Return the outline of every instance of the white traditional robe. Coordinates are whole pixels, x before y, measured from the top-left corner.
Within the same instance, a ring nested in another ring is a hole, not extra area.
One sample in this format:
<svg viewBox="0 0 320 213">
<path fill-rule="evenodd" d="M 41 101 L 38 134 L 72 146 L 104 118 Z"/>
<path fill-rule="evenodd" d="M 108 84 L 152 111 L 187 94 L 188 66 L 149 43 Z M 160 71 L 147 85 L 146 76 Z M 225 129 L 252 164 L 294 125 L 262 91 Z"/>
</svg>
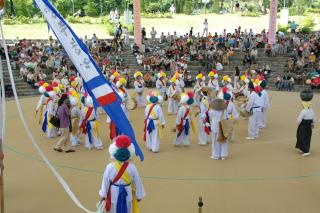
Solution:
<svg viewBox="0 0 320 213">
<path fill-rule="evenodd" d="M 99 123 L 97 119 L 98 119 L 98 115 L 94 109 L 93 110 L 91 114 L 86 122 L 86 124 L 90 125 L 91 129 L 89 133 L 88 128 L 85 135 L 85 147 L 89 149 L 89 150 L 93 148 L 100 149 L 104 148 L 99 135 L 99 131 L 98 129 Z M 81 115 L 80 124 L 82 124 L 82 122 L 85 118 L 88 108 L 89 107 L 82 107 L 81 111 Z M 92 143 L 90 143 L 89 135 L 90 133 L 91 137 Z"/>
<path fill-rule="evenodd" d="M 72 106 L 71 113 L 71 118 L 72 130 L 70 134 L 70 138 L 71 144 L 72 146 L 76 146 L 80 144 L 80 127 L 81 123 L 80 122 L 81 115 L 81 111 L 78 106 Z"/>
<path fill-rule="evenodd" d="M 229 101 L 228 104 L 226 111 L 227 111 L 227 119 L 232 119 L 236 121 L 239 119 L 239 114 L 236 109 L 235 104 L 231 101 Z M 231 134 L 232 134 L 229 142 L 230 142 L 234 141 L 235 137 L 235 134 L 234 129 Z"/>
<path fill-rule="evenodd" d="M 137 200 L 141 200 L 145 197 L 145 193 L 141 178 L 136 167 L 133 163 L 129 163 L 129 164 L 126 170 L 131 179 L 131 183 L 135 188 L 136 190 L 135 195 Z M 100 192 L 99 190 L 99 195 L 104 198 L 108 197 L 107 196 L 108 190 L 111 183 L 114 180 L 118 173 L 116 168 L 113 163 L 109 163 L 106 167 L 103 177 Z M 119 184 L 120 185 L 126 185 L 126 184 L 121 178 L 114 184 L 118 185 L 118 186 L 113 185 L 112 184 L 110 189 L 111 191 L 111 209 L 109 213 L 116 213 L 116 209 L 119 192 Z M 127 193 L 127 197 L 126 197 L 128 213 L 132 213 L 132 199 L 133 201 L 131 185 L 125 187 L 125 189 Z"/>
<path fill-rule="evenodd" d="M 176 94 L 180 94 L 180 90 L 178 86 L 176 86 L 170 85 L 170 86 L 167 92 L 168 98 L 168 113 L 171 114 L 176 114 L 178 111 L 179 102 L 171 97 Z"/>
<path fill-rule="evenodd" d="M 259 134 L 259 123 L 261 116 L 260 117 L 262 104 L 262 99 L 257 93 L 253 92 L 251 92 L 250 96 L 249 94 L 249 99 L 246 107 L 246 111 L 254 113 L 249 117 L 248 130 L 248 137 L 257 138 L 258 138 Z"/>
<path fill-rule="evenodd" d="M 261 114 L 260 123 L 259 127 L 261 128 L 265 128 L 266 127 L 267 119 L 267 112 L 270 106 L 269 96 L 268 95 L 267 91 L 263 89 L 261 93 L 262 105 L 262 110 Z"/>
<path fill-rule="evenodd" d="M 176 119 L 176 126 L 177 126 L 181 123 L 181 119 L 182 121 L 183 126 L 185 126 L 187 121 L 188 123 L 189 121 L 189 130 L 188 134 L 185 134 L 185 131 L 183 130 L 180 136 L 177 135 L 175 142 L 174 140 L 174 145 L 177 146 L 179 146 L 183 144 L 184 146 L 188 146 L 190 145 L 190 141 L 189 136 L 190 138 L 191 124 L 191 117 L 190 115 L 191 111 L 190 106 L 182 106 L 184 105 L 180 106 Z M 188 115 L 187 115 L 185 119 L 184 118 L 185 114 L 187 110 L 188 108 L 190 111 Z M 177 133 L 178 134 L 178 130 Z"/>
<path fill-rule="evenodd" d="M 137 99 L 136 97 L 138 107 L 145 107 L 146 103 L 146 102 L 143 96 L 144 86 L 144 82 L 143 80 L 137 81 L 137 79 L 134 83 L 134 85 L 135 91 L 137 95 Z"/>
<path fill-rule="evenodd" d="M 167 91 L 166 84 L 165 80 L 161 81 L 159 78 L 156 82 L 156 87 L 162 97 L 165 97 Z"/>
<path fill-rule="evenodd" d="M 36 110 L 37 113 L 39 113 L 39 123 L 42 127 L 43 123 L 45 116 L 47 101 L 47 97 L 43 95 L 41 95 L 37 103 Z"/>
<path fill-rule="evenodd" d="M 162 130 L 158 128 L 162 128 L 162 125 L 165 125 L 165 121 L 161 106 L 157 104 L 155 105 L 153 109 L 152 108 L 153 113 L 150 113 L 149 117 L 147 117 L 149 113 L 150 109 L 153 104 L 150 104 L 146 106 L 145 111 L 145 118 L 147 121 L 147 127 L 150 122 L 153 122 L 154 124 L 155 130 L 154 128 L 150 134 L 146 128 L 146 141 L 147 149 L 152 151 L 153 152 L 159 152 L 160 148 L 160 138 L 159 131 L 163 131 Z"/>
<path fill-rule="evenodd" d="M 54 116 L 56 116 L 57 110 L 56 105 L 55 107 L 55 102 L 54 100 L 55 98 L 51 99 L 50 98 L 47 104 L 47 123 L 48 121 L 47 128 L 47 136 L 48 138 L 52 138 L 57 137 L 57 128 L 53 126 L 50 122 L 50 119 Z"/>
<path fill-rule="evenodd" d="M 210 121 L 209 117 L 207 121 L 209 106 L 209 102 L 207 98 L 202 98 L 202 99 L 199 106 L 198 125 L 198 144 L 201 145 L 206 145 L 209 143 L 210 139 L 210 132 L 208 135 L 207 132 L 205 130 L 206 127 L 210 128 Z"/>
<path fill-rule="evenodd" d="M 195 105 L 198 106 L 199 106 L 200 102 L 200 97 L 199 92 L 201 88 L 205 87 L 205 82 L 203 81 L 200 82 L 199 80 L 195 83 L 194 90 L 194 95 Z"/>
<path fill-rule="evenodd" d="M 212 80 L 214 79 L 210 79 L 208 82 L 207 87 L 210 88 L 212 93 L 217 95 L 220 89 L 218 80 L 216 79 Z"/>
<path fill-rule="evenodd" d="M 225 120 L 228 119 L 228 115 L 227 111 L 218 111 L 211 109 L 209 112 L 210 119 L 211 123 L 212 145 L 212 153 L 211 157 L 215 159 L 223 158 L 227 158 L 228 156 L 228 141 L 220 142 L 218 142 L 219 127 L 219 123 L 221 120 Z"/>
</svg>

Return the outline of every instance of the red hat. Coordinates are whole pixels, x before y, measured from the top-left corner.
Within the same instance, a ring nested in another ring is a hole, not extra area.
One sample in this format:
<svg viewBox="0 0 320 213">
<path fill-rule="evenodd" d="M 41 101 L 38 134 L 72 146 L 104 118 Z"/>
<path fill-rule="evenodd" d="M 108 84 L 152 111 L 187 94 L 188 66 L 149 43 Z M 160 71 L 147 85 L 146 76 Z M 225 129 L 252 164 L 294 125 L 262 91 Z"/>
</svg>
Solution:
<svg viewBox="0 0 320 213">
<path fill-rule="evenodd" d="M 227 93 L 228 92 L 228 88 L 226 86 L 222 88 L 222 93 Z"/>
<path fill-rule="evenodd" d="M 59 84 L 57 83 L 59 82 L 53 81 L 52 83 L 52 87 L 58 87 Z"/>
<path fill-rule="evenodd" d="M 38 82 L 38 85 L 39 87 L 43 85 L 45 82 L 41 80 L 41 81 Z"/>
<path fill-rule="evenodd" d="M 50 86 L 48 86 L 44 89 L 46 89 L 46 93 L 47 92 L 53 91 L 53 87 L 49 85 Z"/>
<path fill-rule="evenodd" d="M 72 81 L 76 80 L 75 79 L 75 76 L 71 76 L 69 80 Z"/>
<path fill-rule="evenodd" d="M 193 99 L 194 97 L 194 93 L 192 92 L 188 92 L 187 94 L 189 98 L 189 99 Z"/>
<path fill-rule="evenodd" d="M 254 89 L 254 90 L 256 93 L 260 93 L 262 90 L 263 89 L 259 86 L 256 86 Z"/>
<path fill-rule="evenodd" d="M 131 144 L 131 140 L 128 136 L 124 135 L 119 135 L 119 136 L 115 138 L 115 143 L 118 148 L 128 148 Z"/>
</svg>

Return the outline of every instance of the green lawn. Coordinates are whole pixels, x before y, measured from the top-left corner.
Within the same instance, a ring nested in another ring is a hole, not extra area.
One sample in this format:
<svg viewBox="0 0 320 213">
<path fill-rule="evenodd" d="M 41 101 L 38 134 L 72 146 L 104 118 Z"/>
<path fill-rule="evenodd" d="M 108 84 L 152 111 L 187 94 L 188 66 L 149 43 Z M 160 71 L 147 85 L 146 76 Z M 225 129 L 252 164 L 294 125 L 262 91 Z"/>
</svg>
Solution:
<svg viewBox="0 0 320 213">
<path fill-rule="evenodd" d="M 253 17 L 241 17 L 240 15 L 230 14 L 226 15 L 210 14 L 205 14 L 193 16 L 189 15 L 174 15 L 173 19 L 142 19 L 142 24 L 147 30 L 147 36 L 150 36 L 149 33 L 152 27 L 154 26 L 158 32 L 158 37 L 161 32 L 165 32 L 166 35 L 168 31 L 172 34 L 176 30 L 178 34 L 187 33 L 191 27 L 194 27 L 194 33 L 202 32 L 202 24 L 205 18 L 207 18 L 209 23 L 209 31 L 214 32 L 222 33 L 223 29 L 227 29 L 228 32 L 233 32 L 238 26 L 242 26 L 242 29 L 248 29 L 252 28 L 255 32 L 268 28 L 269 20 L 269 16 Z M 49 37 L 47 26 L 46 24 L 36 24 L 32 25 L 4 25 L 5 38 L 10 39 L 18 37 L 20 38 L 41 39 L 45 39 Z M 96 33 L 99 38 L 106 38 L 110 37 L 107 32 L 106 27 L 102 24 L 71 24 L 72 27 L 81 38 L 87 35 L 91 37 L 93 33 Z M 320 30 L 320 16 L 313 16 L 317 25 L 315 29 Z M 293 17 L 298 20 L 302 18 L 299 17 Z"/>
</svg>

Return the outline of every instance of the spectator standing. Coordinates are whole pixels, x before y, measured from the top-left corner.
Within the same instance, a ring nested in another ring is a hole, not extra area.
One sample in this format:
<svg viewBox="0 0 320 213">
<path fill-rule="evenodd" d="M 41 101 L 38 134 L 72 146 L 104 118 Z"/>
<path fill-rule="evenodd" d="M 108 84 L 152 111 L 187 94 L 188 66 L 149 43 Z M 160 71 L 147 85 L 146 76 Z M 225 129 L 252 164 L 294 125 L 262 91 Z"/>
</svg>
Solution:
<svg viewBox="0 0 320 213">
<path fill-rule="evenodd" d="M 208 37 L 208 23 L 207 19 L 205 19 L 203 25 L 204 25 L 202 37 L 204 37 L 205 34 L 205 37 Z"/>
</svg>

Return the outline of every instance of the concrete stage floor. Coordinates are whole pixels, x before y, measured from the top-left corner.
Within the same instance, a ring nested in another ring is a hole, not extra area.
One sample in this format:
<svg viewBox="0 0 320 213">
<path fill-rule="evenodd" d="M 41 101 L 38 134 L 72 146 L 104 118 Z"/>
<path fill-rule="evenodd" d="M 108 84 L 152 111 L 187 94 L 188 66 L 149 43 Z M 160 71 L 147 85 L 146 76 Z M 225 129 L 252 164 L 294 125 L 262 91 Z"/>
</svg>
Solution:
<svg viewBox="0 0 320 213">
<path fill-rule="evenodd" d="M 319 212 L 320 186 L 320 161 L 319 124 L 315 127 L 311 148 L 312 156 L 305 158 L 301 157 L 294 148 L 295 143 L 296 119 L 301 109 L 299 93 L 270 92 L 272 106 L 268 115 L 268 129 L 262 130 L 260 139 L 251 143 L 245 140 L 247 132 L 247 121 L 241 119 L 236 127 L 236 140 L 229 146 L 230 158 L 226 161 L 210 160 L 211 146 L 201 147 L 197 144 L 197 135 L 192 134 L 190 147 L 173 147 L 172 142 L 175 136 L 172 130 L 174 123 L 175 116 L 166 116 L 167 123 L 160 153 L 154 154 L 147 151 L 142 141 L 143 119 L 143 109 L 138 109 L 130 112 L 130 118 L 138 139 L 145 155 L 145 162 L 139 162 L 138 158 L 133 159 L 142 176 L 147 196 L 140 204 L 141 213 L 158 213 L 162 212 L 193 213 L 197 212 L 198 197 L 202 195 L 204 202 L 203 212 L 240 213 L 299 213 L 303 212 L 314 213 Z M 7 213 L 68 213 L 78 213 L 82 211 L 76 207 L 64 191 L 48 168 L 42 163 L 38 155 L 28 139 L 18 116 L 14 102 L 10 100 L 7 104 L 7 126 L 5 152 L 5 207 Z M 35 119 L 35 104 L 38 98 L 26 98 L 21 101 L 27 121 L 37 141 L 45 154 L 63 176 L 79 199 L 88 209 L 95 210 L 95 205 L 99 198 L 98 193 L 104 169 L 108 161 L 107 149 L 100 151 L 93 150 L 89 151 L 80 146 L 75 153 L 68 154 L 54 152 L 52 148 L 58 139 L 48 139 L 42 132 Z M 107 136 L 109 132 L 103 115 L 101 119 L 100 132 L 106 147 L 109 143 Z M 313 108 L 317 114 L 320 105 L 319 95 L 315 95 L 313 102 Z M 162 110 L 167 111 L 167 104 Z"/>
</svg>

